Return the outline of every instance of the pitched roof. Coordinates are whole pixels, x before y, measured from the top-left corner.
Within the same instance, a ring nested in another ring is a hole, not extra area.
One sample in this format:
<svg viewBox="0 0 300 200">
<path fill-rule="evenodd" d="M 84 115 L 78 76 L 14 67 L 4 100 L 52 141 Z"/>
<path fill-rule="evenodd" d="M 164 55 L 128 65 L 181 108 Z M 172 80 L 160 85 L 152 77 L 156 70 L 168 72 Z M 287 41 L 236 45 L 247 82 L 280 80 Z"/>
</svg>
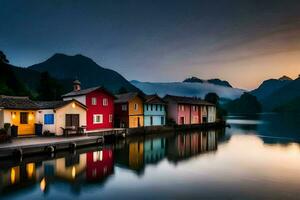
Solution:
<svg viewBox="0 0 300 200">
<path fill-rule="evenodd" d="M 81 106 L 85 108 L 86 108 L 86 106 L 82 104 L 78 101 L 73 99 L 74 100 L 62 101 L 37 101 L 35 102 L 39 108 L 40 109 L 56 109 L 64 106 L 69 104 L 73 102 L 75 102 Z"/>
<path fill-rule="evenodd" d="M 152 95 L 146 95 L 145 98 L 145 103 L 152 104 L 166 104 L 166 102 L 156 94 Z"/>
<path fill-rule="evenodd" d="M 116 98 L 115 103 L 123 103 L 127 102 L 131 100 L 137 96 L 138 96 L 144 99 L 144 97 L 140 94 L 137 92 L 128 92 L 130 93 L 118 94 L 120 95 L 115 95 Z"/>
<path fill-rule="evenodd" d="M 29 110 L 37 110 L 38 108 L 38 107 L 35 102 L 31 100 L 27 97 L 8 96 L 1 95 L 0 96 L 0 108 L 9 109 Z"/>
<path fill-rule="evenodd" d="M 98 86 L 96 87 L 95 87 L 84 89 L 77 91 L 72 91 L 66 94 L 62 95 L 62 97 L 73 97 L 78 96 L 85 95 L 89 93 L 99 89 L 99 90 L 103 90 L 104 91 L 112 96 L 114 96 L 113 94 L 103 87 L 102 86 Z"/>
<path fill-rule="evenodd" d="M 62 97 L 71 97 L 84 95 L 94 91 L 101 88 L 101 86 L 97 86 L 99 87 L 95 87 L 84 89 L 77 91 L 72 91 L 66 94 L 62 95 Z"/>
<path fill-rule="evenodd" d="M 177 103 L 186 104 L 203 105 L 209 105 L 213 106 L 215 105 L 211 103 L 203 100 L 199 98 L 195 97 L 188 97 L 180 96 L 166 95 L 163 99 L 163 100 L 168 102 L 169 101 L 173 101 Z"/>
</svg>

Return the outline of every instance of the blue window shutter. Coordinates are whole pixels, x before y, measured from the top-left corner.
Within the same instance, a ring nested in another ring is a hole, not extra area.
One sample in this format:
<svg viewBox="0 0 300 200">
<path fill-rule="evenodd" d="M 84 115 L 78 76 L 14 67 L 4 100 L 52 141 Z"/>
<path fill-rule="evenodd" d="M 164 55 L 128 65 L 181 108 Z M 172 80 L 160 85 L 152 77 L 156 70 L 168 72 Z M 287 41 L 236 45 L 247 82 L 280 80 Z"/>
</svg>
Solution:
<svg viewBox="0 0 300 200">
<path fill-rule="evenodd" d="M 45 114 L 44 117 L 44 124 L 54 124 L 54 114 Z"/>
</svg>

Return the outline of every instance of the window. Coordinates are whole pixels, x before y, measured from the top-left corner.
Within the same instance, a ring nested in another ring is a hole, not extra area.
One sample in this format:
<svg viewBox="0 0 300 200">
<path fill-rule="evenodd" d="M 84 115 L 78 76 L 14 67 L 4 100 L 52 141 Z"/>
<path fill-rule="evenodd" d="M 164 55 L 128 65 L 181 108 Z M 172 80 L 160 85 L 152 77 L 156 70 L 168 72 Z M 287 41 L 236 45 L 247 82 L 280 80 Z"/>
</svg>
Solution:
<svg viewBox="0 0 300 200">
<path fill-rule="evenodd" d="M 161 117 L 161 125 L 164 125 L 165 124 L 164 119 L 164 117 Z"/>
<path fill-rule="evenodd" d="M 151 112 L 153 109 L 153 105 L 151 103 Z"/>
<path fill-rule="evenodd" d="M 109 122 L 112 123 L 113 119 L 113 115 L 111 114 L 109 114 Z"/>
<path fill-rule="evenodd" d="M 156 105 L 156 112 L 158 109 L 158 105 Z"/>
<path fill-rule="evenodd" d="M 97 104 L 97 100 L 96 97 L 92 97 L 91 102 L 92 100 L 91 104 L 92 102 L 92 105 L 96 105 Z"/>
<path fill-rule="evenodd" d="M 160 111 L 163 111 L 163 105 L 160 105 Z"/>
<path fill-rule="evenodd" d="M 127 104 L 123 104 L 122 107 L 122 111 L 127 111 Z"/>
<path fill-rule="evenodd" d="M 150 120 L 150 125 L 153 125 L 153 117 L 151 115 Z"/>
<path fill-rule="evenodd" d="M 103 98 L 103 106 L 107 106 L 108 104 L 108 99 L 107 98 Z"/>
<path fill-rule="evenodd" d="M 149 108 L 149 104 L 146 105 L 146 109 L 148 112 Z"/>
<path fill-rule="evenodd" d="M 20 115 L 20 124 L 28 124 L 28 112 L 21 112 Z"/>
<path fill-rule="evenodd" d="M 180 105 L 180 110 L 183 111 L 184 111 L 184 105 Z"/>
<path fill-rule="evenodd" d="M 192 110 L 195 111 L 197 111 L 197 107 L 196 106 L 192 106 Z"/>
<path fill-rule="evenodd" d="M 137 111 L 138 109 L 138 104 L 134 104 L 134 110 Z M 150 106 L 152 107 L 152 105 Z M 152 108 L 150 109 L 152 110 Z"/>
<path fill-rule="evenodd" d="M 97 114 L 93 115 L 93 123 L 96 124 L 102 124 L 103 122 L 103 115 L 101 114 Z"/>
<path fill-rule="evenodd" d="M 54 114 L 45 114 L 44 117 L 44 124 L 46 124 L 51 125 L 49 124 L 54 124 Z"/>
<path fill-rule="evenodd" d="M 93 162 L 102 161 L 103 159 L 103 152 L 101 151 L 96 151 L 94 152 L 93 153 Z"/>
</svg>

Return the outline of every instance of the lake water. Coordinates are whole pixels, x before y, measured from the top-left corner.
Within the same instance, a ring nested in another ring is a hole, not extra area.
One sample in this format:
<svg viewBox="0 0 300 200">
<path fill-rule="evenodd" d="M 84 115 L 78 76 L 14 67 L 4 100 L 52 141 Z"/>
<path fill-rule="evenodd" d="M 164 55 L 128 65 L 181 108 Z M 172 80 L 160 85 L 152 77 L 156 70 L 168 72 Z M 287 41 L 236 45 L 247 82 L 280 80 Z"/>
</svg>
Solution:
<svg viewBox="0 0 300 200">
<path fill-rule="evenodd" d="M 263 114 L 265 115 L 241 116 L 230 116 L 227 120 L 231 127 L 223 130 L 203 132 L 197 131 L 186 133 L 170 133 L 158 136 L 136 137 L 118 141 L 104 147 L 92 147 L 74 152 L 62 152 L 57 154 L 55 159 L 43 157 L 25 158 L 20 164 L 10 160 L 0 161 L 0 199 L 81 199 L 102 199 L 107 198 L 126 199 L 130 198 L 149 199 L 157 198 L 172 199 L 194 199 L 198 198 L 215 199 L 300 199 L 300 115 L 281 115 Z"/>
</svg>

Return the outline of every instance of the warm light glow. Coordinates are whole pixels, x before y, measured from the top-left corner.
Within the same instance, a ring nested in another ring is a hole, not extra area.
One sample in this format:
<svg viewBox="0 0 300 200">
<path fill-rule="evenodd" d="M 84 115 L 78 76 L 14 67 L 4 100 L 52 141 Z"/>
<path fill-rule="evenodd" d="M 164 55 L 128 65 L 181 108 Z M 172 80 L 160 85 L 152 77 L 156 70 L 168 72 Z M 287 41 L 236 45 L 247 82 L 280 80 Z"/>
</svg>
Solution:
<svg viewBox="0 0 300 200">
<path fill-rule="evenodd" d="M 46 180 L 47 179 L 43 178 L 40 183 L 40 187 L 41 191 L 43 191 L 44 192 L 46 188 Z"/>
<path fill-rule="evenodd" d="M 16 173 L 14 168 L 12 168 L 11 171 L 10 175 L 11 175 L 10 179 L 11 177 L 11 184 L 14 184 L 16 181 Z"/>
<path fill-rule="evenodd" d="M 12 113 L 12 119 L 15 119 L 16 117 L 16 113 Z"/>
<path fill-rule="evenodd" d="M 74 107 L 75 109 L 76 105 L 73 101 L 72 106 L 73 109 Z"/>
<path fill-rule="evenodd" d="M 76 175 L 76 169 L 73 165 L 72 170 L 72 178 L 75 179 Z"/>
<path fill-rule="evenodd" d="M 28 120 L 33 120 L 33 114 L 29 113 L 28 118 Z"/>
<path fill-rule="evenodd" d="M 28 178 L 32 178 L 33 176 L 34 171 L 35 167 L 35 164 L 34 163 L 30 163 L 26 165 L 26 169 Z"/>
</svg>

